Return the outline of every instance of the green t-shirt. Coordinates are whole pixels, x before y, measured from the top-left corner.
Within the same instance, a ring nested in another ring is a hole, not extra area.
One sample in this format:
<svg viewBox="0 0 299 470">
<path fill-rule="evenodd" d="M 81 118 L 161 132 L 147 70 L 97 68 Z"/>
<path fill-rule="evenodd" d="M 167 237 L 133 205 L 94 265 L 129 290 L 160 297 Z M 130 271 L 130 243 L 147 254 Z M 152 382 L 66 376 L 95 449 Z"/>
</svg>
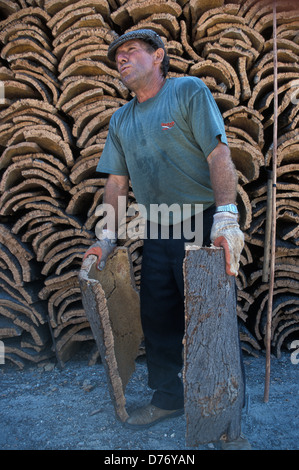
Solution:
<svg viewBox="0 0 299 470">
<path fill-rule="evenodd" d="M 137 203 L 145 205 L 148 219 L 152 219 L 152 208 L 162 204 L 182 208 L 183 204 L 192 205 L 192 213 L 194 213 L 195 204 L 202 205 L 204 210 L 214 204 L 214 198 L 209 173 L 207 157 L 218 144 L 217 136 L 220 136 L 222 142 L 227 144 L 222 116 L 210 91 L 200 79 L 195 77 L 168 78 L 161 90 L 153 97 L 142 103 L 137 102 L 136 97 L 114 113 L 110 121 L 108 137 L 96 171 L 104 173 L 129 176 Z M 178 217 L 184 218 L 183 209 L 173 216 L 176 223 Z"/>
</svg>

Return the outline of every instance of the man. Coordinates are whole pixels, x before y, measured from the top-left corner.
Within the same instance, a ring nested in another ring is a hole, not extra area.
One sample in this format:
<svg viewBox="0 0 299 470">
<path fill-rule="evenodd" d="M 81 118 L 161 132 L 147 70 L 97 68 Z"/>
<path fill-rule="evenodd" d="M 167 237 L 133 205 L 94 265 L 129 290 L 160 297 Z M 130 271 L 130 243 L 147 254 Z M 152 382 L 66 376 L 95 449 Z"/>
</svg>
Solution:
<svg viewBox="0 0 299 470">
<path fill-rule="evenodd" d="M 201 80 L 194 77 L 166 78 L 169 62 L 163 42 L 157 33 L 147 28 L 123 34 L 109 46 L 108 57 L 115 62 L 123 82 L 135 95 L 133 99 L 113 114 L 110 123 L 108 137 L 96 171 L 109 174 L 105 189 L 104 202 L 114 208 L 98 242 L 87 251 L 85 257 L 95 253 L 98 257 L 98 268 L 103 269 L 106 259 L 116 246 L 117 236 L 115 229 L 119 216 L 119 197 L 127 197 L 130 178 L 135 197 L 144 209 L 148 220 L 147 235 L 144 241 L 140 290 L 141 316 L 144 334 L 150 387 L 155 390 L 150 405 L 139 408 L 127 419 L 126 426 L 136 429 L 146 428 L 166 418 L 183 414 L 183 386 L 179 375 L 182 368 L 182 341 L 184 333 L 184 288 L 182 267 L 187 239 L 183 232 L 181 237 L 175 237 L 175 229 L 186 222 L 183 209 L 187 204 L 191 209 L 192 231 L 202 230 L 203 245 L 209 246 L 212 240 L 216 246 L 224 246 L 227 273 L 236 277 L 244 239 L 238 224 L 238 212 L 235 204 L 237 180 L 235 169 L 231 159 L 221 115 L 211 93 Z M 166 215 L 154 214 L 152 209 L 163 205 L 174 209 Z M 152 222 L 158 220 L 158 235 L 151 238 Z M 196 226 L 196 217 L 200 207 L 202 211 L 202 227 Z M 169 229 L 168 237 L 163 236 L 165 225 Z"/>
</svg>

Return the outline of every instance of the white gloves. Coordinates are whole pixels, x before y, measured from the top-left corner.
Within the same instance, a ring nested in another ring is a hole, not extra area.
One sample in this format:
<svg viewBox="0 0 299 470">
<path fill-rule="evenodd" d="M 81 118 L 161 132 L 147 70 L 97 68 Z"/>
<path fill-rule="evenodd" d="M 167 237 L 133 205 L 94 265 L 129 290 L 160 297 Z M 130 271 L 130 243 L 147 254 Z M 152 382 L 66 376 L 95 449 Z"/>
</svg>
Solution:
<svg viewBox="0 0 299 470">
<path fill-rule="evenodd" d="M 210 237 L 213 244 L 218 247 L 223 247 L 225 252 L 226 272 L 229 275 L 237 276 L 239 267 L 240 256 L 244 246 L 244 235 L 239 226 L 238 221 L 238 215 L 230 212 L 220 212 L 215 214 Z M 117 235 L 108 230 L 103 230 L 102 232 L 101 239 L 99 240 L 88 249 L 83 258 L 83 262 L 89 255 L 95 255 L 97 258 L 97 267 L 100 271 L 104 269 L 108 256 L 113 252 L 117 245 Z"/>
<path fill-rule="evenodd" d="M 244 235 L 239 226 L 238 221 L 238 215 L 228 212 L 220 212 L 215 214 L 210 237 L 213 244 L 218 247 L 223 247 L 225 252 L 226 272 L 229 275 L 237 276 L 239 267 L 240 256 L 244 246 Z"/>
<path fill-rule="evenodd" d="M 103 270 L 104 268 L 108 257 L 117 246 L 117 235 L 108 230 L 103 230 L 102 232 L 101 239 L 99 240 L 88 249 L 83 258 L 83 262 L 88 256 L 94 255 L 97 256 L 97 262 L 96 266 L 98 270 Z"/>
</svg>

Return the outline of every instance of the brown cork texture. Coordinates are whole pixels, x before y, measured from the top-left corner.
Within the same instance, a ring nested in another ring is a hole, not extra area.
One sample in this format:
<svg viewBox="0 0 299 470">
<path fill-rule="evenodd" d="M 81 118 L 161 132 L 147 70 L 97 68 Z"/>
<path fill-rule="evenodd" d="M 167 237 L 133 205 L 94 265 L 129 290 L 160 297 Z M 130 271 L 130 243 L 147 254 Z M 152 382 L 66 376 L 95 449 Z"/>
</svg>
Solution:
<svg viewBox="0 0 299 470">
<path fill-rule="evenodd" d="M 125 406 L 125 390 L 131 375 L 135 369 L 135 360 L 138 355 L 143 335 L 140 318 L 139 301 L 139 296 L 132 271 L 132 265 L 127 248 L 117 248 L 115 252 L 110 256 L 103 271 L 99 271 L 95 265 L 96 257 L 90 256 L 84 261 L 79 274 L 79 281 L 82 294 L 82 300 L 86 315 L 88 319 L 106 371 L 110 393 L 115 408 L 116 414 L 121 421 L 125 421 L 128 417 Z"/>
<path fill-rule="evenodd" d="M 243 404 L 244 386 L 241 367 L 236 306 L 234 277 L 226 275 L 223 249 L 217 248 L 201 248 L 187 250 L 184 262 L 185 292 L 185 316 L 186 328 L 184 340 L 184 380 L 186 424 L 187 422 L 186 441 L 187 445 L 192 446 L 217 441 L 225 435 L 230 441 L 238 438 L 241 431 L 241 412 Z"/>
</svg>

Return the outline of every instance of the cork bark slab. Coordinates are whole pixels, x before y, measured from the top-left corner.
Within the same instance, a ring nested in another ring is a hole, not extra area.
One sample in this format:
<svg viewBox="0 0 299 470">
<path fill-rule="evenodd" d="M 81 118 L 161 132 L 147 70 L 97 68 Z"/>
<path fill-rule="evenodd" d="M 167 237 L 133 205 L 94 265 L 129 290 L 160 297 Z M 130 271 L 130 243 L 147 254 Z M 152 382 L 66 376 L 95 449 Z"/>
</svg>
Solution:
<svg viewBox="0 0 299 470">
<path fill-rule="evenodd" d="M 213 247 L 187 250 L 184 262 L 185 294 L 185 317 L 186 325 L 184 343 L 184 370 L 185 410 L 187 426 L 186 439 L 187 445 L 192 446 L 217 441 L 225 434 L 230 441 L 240 436 L 241 426 L 241 412 L 243 404 L 244 388 L 240 357 L 234 279 L 225 273 L 224 253 L 222 249 Z"/>
<path fill-rule="evenodd" d="M 82 302 L 104 365 L 106 370 L 110 394 L 117 417 L 124 422 L 128 417 L 126 409 L 125 389 L 131 376 L 135 369 L 135 362 L 143 336 L 140 318 L 139 296 L 135 283 L 130 256 L 127 248 L 117 248 L 109 258 L 103 271 L 96 269 L 95 261 L 96 257 L 90 256 L 83 263 L 79 275 L 79 281 L 82 294 Z"/>
</svg>

